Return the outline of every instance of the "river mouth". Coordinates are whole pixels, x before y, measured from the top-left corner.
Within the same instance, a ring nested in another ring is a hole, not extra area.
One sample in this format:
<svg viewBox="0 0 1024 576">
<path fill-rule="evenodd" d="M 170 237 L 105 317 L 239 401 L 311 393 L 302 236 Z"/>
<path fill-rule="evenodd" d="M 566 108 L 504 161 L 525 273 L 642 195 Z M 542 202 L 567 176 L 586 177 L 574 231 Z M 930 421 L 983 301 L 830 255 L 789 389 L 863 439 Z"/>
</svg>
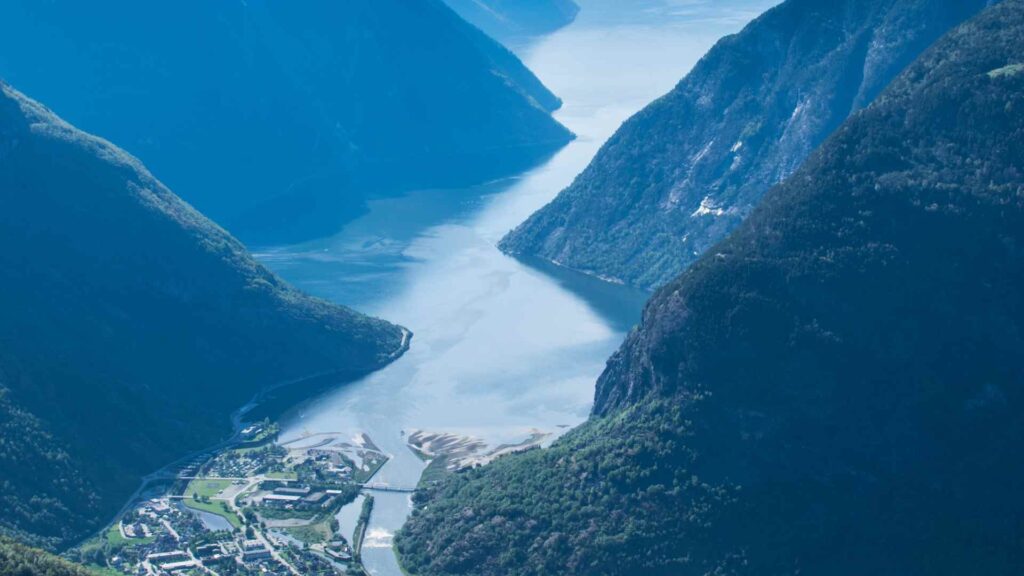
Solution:
<svg viewBox="0 0 1024 576">
<path fill-rule="evenodd" d="M 773 2 L 728 0 L 707 5 L 679 0 L 649 0 L 623 6 L 620 0 L 581 1 L 583 9 L 576 24 L 532 44 L 516 48 L 523 59 L 565 103 L 556 117 L 580 137 L 543 165 L 510 179 L 456 190 L 421 190 L 372 202 L 368 213 L 329 239 L 257 250 L 259 258 L 280 275 L 307 292 L 407 326 L 416 335 L 408 352 L 393 364 L 358 381 L 329 390 L 287 412 L 282 419 L 282 442 L 313 434 L 366 435 L 392 458 L 376 475 L 375 483 L 414 487 L 427 465 L 407 444 L 411 435 L 472 439 L 494 450 L 540 437 L 547 443 L 587 419 L 593 399 L 594 383 L 625 334 L 638 321 L 647 294 L 541 264 L 519 262 L 496 249 L 499 239 L 574 180 L 622 121 L 671 88 L 720 36 L 736 31 Z M 362 557 L 371 574 L 401 576 L 390 542 L 412 509 L 407 493 L 374 492 L 375 502 Z"/>
</svg>

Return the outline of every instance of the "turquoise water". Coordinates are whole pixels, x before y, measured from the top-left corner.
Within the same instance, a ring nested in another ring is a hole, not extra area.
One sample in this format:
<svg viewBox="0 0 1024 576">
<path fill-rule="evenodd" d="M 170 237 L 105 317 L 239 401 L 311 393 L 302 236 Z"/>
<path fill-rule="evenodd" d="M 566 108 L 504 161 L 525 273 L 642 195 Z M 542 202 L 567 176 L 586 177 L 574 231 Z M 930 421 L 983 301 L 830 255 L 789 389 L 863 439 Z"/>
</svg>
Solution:
<svg viewBox="0 0 1024 576">
<path fill-rule="evenodd" d="M 258 250 L 261 260 L 305 291 L 402 324 L 416 333 L 409 353 L 395 364 L 356 383 L 342 386 L 303 404 L 285 416 L 282 440 L 310 433 L 367 434 L 392 458 L 374 481 L 414 486 L 424 465 L 405 445 L 404 435 L 414 429 L 474 436 L 495 444 L 521 442 L 535 430 L 557 434 L 585 420 L 591 407 L 595 380 L 627 331 L 638 321 L 645 295 L 565 271 L 531 267 L 501 254 L 494 246 L 506 232 L 549 201 L 579 173 L 621 122 L 648 102 L 669 90 L 718 38 L 739 28 L 771 2 L 730 2 L 593 0 L 581 2 L 583 10 L 577 23 L 541 41 L 515 48 L 529 65 L 566 103 L 556 116 L 580 137 L 544 164 L 513 179 L 465 189 L 421 191 L 372 203 L 369 213 L 332 238 L 304 244 Z M 391 549 L 391 538 L 411 511 L 407 494 L 378 493 L 363 556 L 369 571 L 384 576 L 401 575 Z"/>
</svg>

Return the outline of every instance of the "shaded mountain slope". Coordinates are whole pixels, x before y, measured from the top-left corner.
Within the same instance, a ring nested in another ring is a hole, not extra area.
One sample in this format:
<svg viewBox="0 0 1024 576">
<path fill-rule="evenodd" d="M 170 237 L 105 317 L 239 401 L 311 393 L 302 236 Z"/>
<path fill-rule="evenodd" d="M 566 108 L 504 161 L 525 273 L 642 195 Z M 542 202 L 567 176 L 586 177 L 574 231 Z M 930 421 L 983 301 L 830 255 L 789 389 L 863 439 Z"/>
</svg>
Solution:
<svg viewBox="0 0 1024 576">
<path fill-rule="evenodd" d="M 447 4 L 461 16 L 494 38 L 505 39 L 513 39 L 539 35 L 552 32 L 572 22 L 581 8 L 572 0 L 445 0 Z"/>
<path fill-rule="evenodd" d="M 250 243 L 303 239 L 335 231 L 341 223 L 359 213 L 367 196 L 406 186 L 438 186 L 476 182 L 512 173 L 543 158 L 570 140 L 571 134 L 549 116 L 560 103 L 513 54 L 467 23 L 438 0 L 360 2 L 261 0 L 101 0 L 97 2 L 14 0 L 0 3 L 0 77 L 44 102 L 81 129 L 100 134 L 141 158 L 191 204 Z"/>
<path fill-rule="evenodd" d="M 503 240 L 502 249 L 509 253 L 535 256 L 602 277 L 648 289 L 657 288 L 673 278 L 740 223 L 770 187 L 791 174 L 822 141 L 852 113 L 868 105 L 895 76 L 938 37 L 985 6 L 989 0 L 847 0 L 825 3 L 814 0 L 789 0 L 749 24 L 742 32 L 720 41 L 673 91 L 626 122 L 572 185 Z"/>
<path fill-rule="evenodd" d="M 775 188 L 737 231 L 653 297 L 640 325 L 610 362 L 598 385 L 592 420 L 545 450 L 536 450 L 460 474 L 417 495 L 419 506 L 397 541 L 407 567 L 415 574 L 602 574 L 899 575 L 1018 574 L 1024 564 L 1021 542 L 1024 511 L 1024 296 L 1024 21 L 1024 1 L 1007 0 L 950 33 L 919 59 L 869 108 L 850 119 L 785 183 Z"/>
<path fill-rule="evenodd" d="M 405 350 L 403 329 L 299 293 L 252 259 L 240 243 L 175 196 L 132 157 L 106 142 L 78 131 L 6 85 L 0 84 L 0 267 L 0 460 L 3 464 L 0 523 L 4 529 L 37 537 L 45 544 L 64 544 L 108 518 L 137 486 L 139 477 L 190 451 L 208 445 L 230 433 L 230 414 L 267 385 L 322 374 L 351 378 L 383 366 Z"/>
</svg>

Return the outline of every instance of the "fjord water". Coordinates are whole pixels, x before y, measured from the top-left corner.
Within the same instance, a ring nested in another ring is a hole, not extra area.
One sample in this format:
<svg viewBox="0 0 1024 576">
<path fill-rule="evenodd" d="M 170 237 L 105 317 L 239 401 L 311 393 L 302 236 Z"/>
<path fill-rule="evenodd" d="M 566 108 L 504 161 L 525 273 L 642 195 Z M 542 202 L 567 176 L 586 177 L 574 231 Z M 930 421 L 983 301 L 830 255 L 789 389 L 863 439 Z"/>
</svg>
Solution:
<svg viewBox="0 0 1024 576">
<path fill-rule="evenodd" d="M 472 436 L 494 445 L 521 443 L 536 431 L 556 436 L 587 418 L 593 397 L 595 380 L 627 331 L 637 322 L 646 295 L 547 266 L 531 267 L 503 255 L 495 247 L 502 236 L 570 183 L 622 121 L 651 100 L 668 91 L 718 38 L 739 28 L 771 4 L 765 1 L 727 2 L 584 0 L 578 22 L 547 38 L 515 47 L 528 66 L 566 102 L 556 117 L 578 135 L 578 139 L 541 166 L 514 178 L 468 189 L 416 191 L 371 203 L 368 213 L 331 238 L 299 245 L 259 249 L 260 260 L 307 292 L 400 323 L 415 332 L 410 351 L 393 365 L 356 383 L 341 386 L 301 405 L 284 417 L 282 441 L 328 432 L 349 439 L 365 433 L 392 458 L 374 480 L 402 487 L 415 486 L 425 465 L 406 445 L 405 438 L 412 430 Z M 363 552 L 364 563 L 373 574 L 400 576 L 390 540 L 412 509 L 407 493 L 374 493 L 376 503 Z"/>
</svg>

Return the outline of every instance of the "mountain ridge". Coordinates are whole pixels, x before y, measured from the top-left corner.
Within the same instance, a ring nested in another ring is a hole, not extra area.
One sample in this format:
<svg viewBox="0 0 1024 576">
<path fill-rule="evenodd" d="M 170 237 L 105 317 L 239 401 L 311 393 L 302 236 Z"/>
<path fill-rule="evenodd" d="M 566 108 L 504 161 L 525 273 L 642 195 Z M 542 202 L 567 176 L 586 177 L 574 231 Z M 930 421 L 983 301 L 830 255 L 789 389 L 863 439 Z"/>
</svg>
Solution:
<svg viewBox="0 0 1024 576">
<path fill-rule="evenodd" d="M 445 0 L 448 5 L 462 17 L 479 28 L 492 37 L 512 41 L 553 32 L 571 23 L 580 11 L 580 7 L 572 0 Z"/>
<path fill-rule="evenodd" d="M 763 193 L 789 175 L 847 116 L 869 104 L 891 79 L 943 33 L 987 5 L 987 0 L 952 3 L 942 1 L 894 0 L 848 1 L 826 5 L 808 0 L 788 0 L 751 22 L 743 31 L 720 41 L 670 93 L 658 99 L 625 123 L 569 188 L 506 236 L 499 245 L 508 254 L 538 257 L 578 271 L 651 290 L 669 281 L 734 228 L 755 208 Z"/>
<path fill-rule="evenodd" d="M 511 52 L 464 21 L 439 0 L 370 2 L 197 0 L 144 2 L 106 0 L 87 6 L 68 0 L 41 3 L 28 0 L 13 0 L 0 6 L 0 75 L 90 133 L 100 134 L 142 159 L 194 206 L 250 244 L 281 243 L 328 235 L 365 210 L 366 199 L 411 187 L 463 185 L 498 178 L 540 161 L 570 141 L 573 135 L 550 116 L 561 102 Z"/>
<path fill-rule="evenodd" d="M 425 487 L 416 497 L 417 508 L 395 542 L 407 569 L 421 576 L 518 574 L 840 574 L 1015 574 L 1024 562 L 1018 540 L 1024 500 L 1015 486 L 1022 473 L 1024 315 L 1024 175 L 1019 162 L 1024 153 L 1024 1 L 1006 0 L 953 30 L 918 58 L 874 103 L 845 122 L 790 178 L 775 188 L 736 231 L 652 297 L 640 325 L 611 359 L 597 386 L 593 417 L 546 449 L 510 456 Z"/>
<path fill-rule="evenodd" d="M 0 279 L 6 295 L 0 306 L 0 427 L 9 432 L 23 426 L 36 431 L 31 437 L 4 434 L 0 460 L 11 466 L 5 479 L 0 527 L 44 546 L 65 546 L 107 520 L 136 488 L 141 476 L 184 454 L 213 443 L 231 433 L 230 414 L 260 390 L 280 382 L 327 372 L 343 382 L 384 366 L 406 350 L 409 334 L 402 328 L 302 294 L 255 261 L 236 240 L 165 188 L 138 160 L 104 140 L 83 133 L 7 85 L 0 82 L 0 195 L 6 208 L 0 215 L 0 243 L 18 248 L 0 253 Z"/>
</svg>

